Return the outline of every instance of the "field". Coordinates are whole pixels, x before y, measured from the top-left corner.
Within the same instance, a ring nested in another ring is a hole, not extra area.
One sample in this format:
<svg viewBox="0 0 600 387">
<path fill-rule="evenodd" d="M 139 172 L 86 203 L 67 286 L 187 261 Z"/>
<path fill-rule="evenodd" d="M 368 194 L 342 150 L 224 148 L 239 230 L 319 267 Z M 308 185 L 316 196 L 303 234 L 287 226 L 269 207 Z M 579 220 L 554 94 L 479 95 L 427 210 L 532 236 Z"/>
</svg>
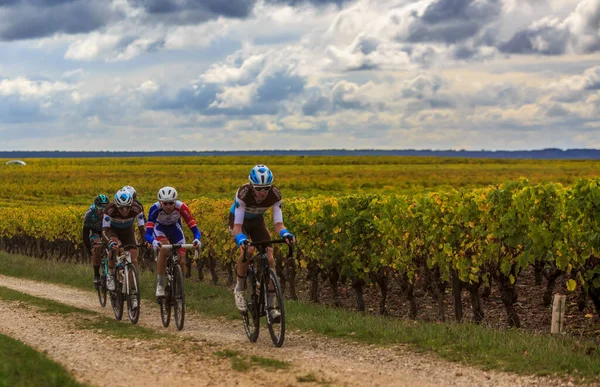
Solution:
<svg viewBox="0 0 600 387">
<path fill-rule="evenodd" d="M 55 204 L 88 205 L 97 193 L 113 194 L 124 185 L 131 185 L 136 188 L 144 206 L 154 203 L 157 190 L 164 185 L 175 186 L 183 200 L 201 197 L 232 199 L 236 189 L 246 181 L 250 168 L 257 163 L 264 163 L 274 171 L 276 185 L 282 190 L 285 198 L 300 197 L 305 198 L 320 195 L 344 195 L 357 193 L 396 194 L 416 194 L 450 189 L 482 187 L 524 177 L 535 183 L 548 181 L 571 184 L 578 178 L 600 176 L 600 161 L 507 160 L 403 157 L 266 157 L 259 159 L 255 157 L 176 157 L 166 158 L 30 159 L 27 166 L 3 165 L 8 160 L 0 160 L 0 179 L 2 186 L 0 193 L 0 206 L 15 206 L 23 204 L 51 205 Z"/>
<path fill-rule="evenodd" d="M 584 299 L 589 289 L 600 289 L 600 266 L 598 262 L 600 222 L 600 161 L 498 160 L 444 158 L 372 157 L 267 157 L 262 159 L 223 157 L 189 157 L 181 158 L 71 159 L 30 159 L 27 166 L 5 166 L 0 160 L 0 217 L 0 249 L 53 261 L 83 262 L 89 271 L 88 258 L 81 246 L 81 217 L 97 193 L 111 194 L 124 185 L 133 185 L 146 208 L 156 201 L 155 193 L 163 185 L 175 186 L 199 221 L 204 243 L 201 260 L 195 264 L 220 275 L 219 285 L 231 286 L 225 278 L 230 275 L 235 249 L 224 221 L 236 188 L 245 183 L 250 168 L 257 163 L 266 163 L 275 173 L 275 184 L 284 192 L 286 225 L 299 237 L 297 254 L 291 262 L 278 255 L 279 271 L 291 299 L 341 307 L 345 310 L 387 314 L 402 320 L 460 320 L 479 324 L 458 324 L 461 335 L 482 335 L 479 349 L 442 340 L 443 332 L 427 333 L 432 326 L 415 325 L 417 339 L 406 341 L 450 359 L 468 359 L 471 364 L 529 374 L 552 374 L 575 377 L 578 366 L 557 364 L 555 368 L 509 366 L 505 364 L 522 364 L 523 357 L 500 360 L 494 356 L 478 361 L 492 337 L 508 327 L 521 327 L 518 347 L 526 354 L 544 338 L 549 326 L 549 302 L 554 291 L 569 292 L 568 351 L 593 369 L 600 355 L 594 346 L 600 339 L 600 309 Z M 295 317 L 300 329 L 378 344 L 386 341 L 375 337 L 368 326 L 341 328 L 326 323 L 328 310 L 323 308 L 324 320 L 301 326 L 302 314 Z M 239 362 L 238 352 L 226 349 L 218 353 Z M 34 269 L 17 275 L 34 278 Z M 228 291 L 215 298 L 227 303 Z M 59 269 L 51 264 L 40 275 Z M 454 297 L 463 292 L 472 302 Z M 589 297 L 595 302 L 600 294 L 589 292 Z M 395 332 L 388 343 L 398 343 Z M 223 313 L 235 319 L 235 310 Z M 539 356 L 551 358 L 550 349 Z M 86 288 L 87 279 L 77 286 Z M 10 276 L 18 272 L 0 271 Z"/>
</svg>

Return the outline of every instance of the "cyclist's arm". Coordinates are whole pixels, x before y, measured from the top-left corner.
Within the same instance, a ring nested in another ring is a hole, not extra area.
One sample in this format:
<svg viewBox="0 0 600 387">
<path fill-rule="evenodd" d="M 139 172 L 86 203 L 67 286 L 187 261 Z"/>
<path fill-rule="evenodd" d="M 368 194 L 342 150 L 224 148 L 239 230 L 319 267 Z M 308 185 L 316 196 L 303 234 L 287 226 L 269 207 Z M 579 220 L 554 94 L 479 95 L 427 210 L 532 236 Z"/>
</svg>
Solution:
<svg viewBox="0 0 600 387">
<path fill-rule="evenodd" d="M 91 251 L 91 243 L 89 238 L 90 232 L 90 228 L 84 225 L 82 235 L 82 239 L 84 244 L 89 251 Z"/>
<path fill-rule="evenodd" d="M 102 229 L 102 236 L 103 240 L 107 243 L 111 241 L 111 238 L 116 237 L 111 227 L 111 220 L 110 216 L 106 215 L 103 216 Z"/>
<path fill-rule="evenodd" d="M 140 212 L 136 217 L 137 221 L 138 229 L 140 237 L 140 241 L 146 240 L 145 239 L 145 218 L 143 212 Z"/>
<path fill-rule="evenodd" d="M 194 236 L 194 239 L 198 239 L 199 240 L 201 236 L 201 234 L 198 228 L 195 220 L 188 206 L 184 203 L 182 203 L 179 209 L 181 215 L 183 219 L 192 232 Z"/>
<path fill-rule="evenodd" d="M 145 238 L 144 238 L 148 243 L 152 243 L 154 239 L 154 228 L 157 220 L 158 212 L 158 207 L 154 204 L 150 209 L 148 220 L 146 224 L 145 234 Z"/>
<path fill-rule="evenodd" d="M 243 233 L 242 229 L 245 215 L 245 211 L 246 205 L 243 201 L 238 198 L 236 193 L 234 205 L 234 222 L 232 233 L 234 238 L 238 235 Z"/>
</svg>

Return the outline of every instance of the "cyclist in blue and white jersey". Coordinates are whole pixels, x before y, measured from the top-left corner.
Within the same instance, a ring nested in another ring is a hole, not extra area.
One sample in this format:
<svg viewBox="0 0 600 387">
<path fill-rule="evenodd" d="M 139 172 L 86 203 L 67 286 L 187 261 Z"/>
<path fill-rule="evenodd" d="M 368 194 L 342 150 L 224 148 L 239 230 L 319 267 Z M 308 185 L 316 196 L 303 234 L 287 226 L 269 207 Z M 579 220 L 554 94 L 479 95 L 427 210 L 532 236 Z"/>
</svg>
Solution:
<svg viewBox="0 0 600 387">
<path fill-rule="evenodd" d="M 295 236 L 284 227 L 282 209 L 282 196 L 278 188 L 272 185 L 274 178 L 269 168 L 264 165 L 256 165 L 249 173 L 249 182 L 238 189 L 229 216 L 229 230 L 240 250 L 240 255 L 236 266 L 237 280 L 234 292 L 236 305 L 240 311 L 245 311 L 247 307 L 244 291 L 246 274 L 250 262 L 243 262 L 245 243 L 249 238 L 254 241 L 271 240 L 270 233 L 265 223 L 264 214 L 272 207 L 274 227 L 276 233 L 283 239 L 288 239 L 288 243 L 295 243 Z M 271 283 L 268 290 L 268 305 L 272 306 L 275 292 Z M 269 266 L 274 269 L 273 249 L 269 246 L 267 250 Z M 276 319 L 279 313 L 276 309 L 271 309 L 272 314 L 271 318 Z M 254 247 L 248 247 L 248 253 L 251 257 Z"/>
<path fill-rule="evenodd" d="M 109 243 L 109 248 L 115 251 L 119 246 L 130 245 L 137 245 L 133 225 L 137 224 L 140 237 L 140 241 L 144 239 L 145 227 L 143 210 L 139 204 L 135 203 L 131 194 L 129 191 L 121 189 L 115 195 L 113 203 L 110 203 L 104 211 L 102 226 L 104 240 Z M 115 254 L 111 254 L 109 261 L 109 272 L 107 278 L 107 287 L 110 291 L 115 289 L 114 276 Z M 138 264 L 138 251 L 137 247 L 130 247 L 129 249 L 132 262 L 137 268 Z"/>
</svg>

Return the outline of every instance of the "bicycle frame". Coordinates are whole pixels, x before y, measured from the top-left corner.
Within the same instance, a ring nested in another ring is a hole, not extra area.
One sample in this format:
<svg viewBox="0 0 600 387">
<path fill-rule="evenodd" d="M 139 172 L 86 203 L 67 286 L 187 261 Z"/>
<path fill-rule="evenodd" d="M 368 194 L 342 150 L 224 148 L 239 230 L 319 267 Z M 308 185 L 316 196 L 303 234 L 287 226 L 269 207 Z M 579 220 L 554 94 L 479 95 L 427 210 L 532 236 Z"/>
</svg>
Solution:
<svg viewBox="0 0 600 387">
<path fill-rule="evenodd" d="M 248 262 L 248 251 L 247 246 L 255 246 L 258 252 L 251 257 L 248 270 L 246 275 L 246 279 L 250 278 L 250 297 L 247 302 L 247 310 L 241 312 L 243 318 L 245 331 L 251 342 L 257 342 L 260 329 L 260 317 L 266 316 L 266 321 L 273 344 L 277 347 L 281 347 L 285 339 L 285 311 L 283 299 L 283 295 L 279 281 L 274 269 L 269 266 L 267 249 L 271 244 L 280 243 L 287 243 L 287 239 L 253 242 L 247 242 L 242 262 Z M 293 244 L 288 244 L 289 253 L 288 257 L 293 256 Z M 274 311 L 279 312 L 274 318 L 270 313 Z M 274 298 L 270 302 L 271 293 Z"/>
<path fill-rule="evenodd" d="M 121 320 L 123 311 L 123 305 L 125 300 L 127 300 L 127 308 L 130 321 L 134 324 L 138 322 L 140 311 L 140 298 L 139 281 L 136 268 L 133 264 L 131 259 L 130 248 L 139 247 L 136 245 L 125 245 L 120 248 L 125 251 L 115 257 L 116 263 L 114 271 L 115 290 L 110 291 L 111 297 L 111 303 L 117 320 Z M 108 258 L 106 261 L 106 271 L 108 274 Z M 109 249 L 110 257 L 115 253 Z M 132 290 L 132 283 L 134 289 Z"/>
<path fill-rule="evenodd" d="M 178 330 L 182 330 L 184 325 L 185 315 L 185 295 L 183 274 L 179 264 L 180 260 L 178 250 L 182 248 L 188 249 L 192 248 L 195 249 L 195 259 L 199 255 L 200 244 L 196 247 L 192 244 L 172 244 L 170 245 L 162 245 L 161 249 L 171 250 L 171 254 L 167 257 L 166 268 L 166 276 L 167 282 L 165 288 L 165 296 L 158 297 L 156 301 L 160 304 L 161 318 L 164 327 L 168 327 L 170 322 L 171 312 L 172 308 L 174 312 L 175 323 Z"/>
</svg>

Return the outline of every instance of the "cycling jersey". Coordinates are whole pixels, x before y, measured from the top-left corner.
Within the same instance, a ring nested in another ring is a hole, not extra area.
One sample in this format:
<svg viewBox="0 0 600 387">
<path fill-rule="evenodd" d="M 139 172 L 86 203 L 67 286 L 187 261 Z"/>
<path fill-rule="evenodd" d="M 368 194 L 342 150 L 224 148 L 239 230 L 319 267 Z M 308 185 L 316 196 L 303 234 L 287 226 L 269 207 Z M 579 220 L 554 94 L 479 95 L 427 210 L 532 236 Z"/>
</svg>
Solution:
<svg viewBox="0 0 600 387">
<path fill-rule="evenodd" d="M 84 244 L 91 251 L 91 239 L 95 238 L 99 238 L 102 230 L 103 215 L 101 211 L 99 214 L 95 204 L 92 204 L 86 212 L 83 218 L 84 222 L 82 233 L 82 237 Z"/>
<path fill-rule="evenodd" d="M 265 212 L 270 208 L 273 207 L 273 219 L 274 223 L 283 223 L 283 217 L 281 208 L 282 202 L 282 196 L 278 188 L 272 185 L 265 199 L 259 202 L 256 199 L 252 191 L 252 185 L 248 182 L 237 190 L 234 202 L 229 212 L 234 215 L 234 224 L 243 224 L 245 219 L 249 220 L 263 217 Z"/>
<path fill-rule="evenodd" d="M 102 225 L 103 228 L 110 228 L 123 229 L 130 228 L 136 220 L 139 227 L 144 227 L 144 214 L 141 206 L 135 202 L 129 208 L 128 214 L 122 215 L 117 207 L 114 203 L 110 203 L 104 211 L 104 215 Z"/>
<path fill-rule="evenodd" d="M 181 219 L 183 219 L 192 232 L 195 239 L 200 239 L 201 235 L 200 232 L 188 206 L 182 202 L 176 199 L 175 205 L 171 212 L 167 213 L 159 202 L 154 203 L 151 207 L 149 212 L 148 221 L 146 224 L 146 240 L 151 244 L 155 236 L 172 235 L 178 239 L 175 243 L 181 240 L 179 232 L 183 235 Z"/>
<path fill-rule="evenodd" d="M 92 204 L 87 211 L 84 216 L 84 227 L 90 230 L 97 232 L 102 232 L 102 219 L 103 221 L 102 212 L 99 213 L 95 205 L 96 204 Z"/>
</svg>

